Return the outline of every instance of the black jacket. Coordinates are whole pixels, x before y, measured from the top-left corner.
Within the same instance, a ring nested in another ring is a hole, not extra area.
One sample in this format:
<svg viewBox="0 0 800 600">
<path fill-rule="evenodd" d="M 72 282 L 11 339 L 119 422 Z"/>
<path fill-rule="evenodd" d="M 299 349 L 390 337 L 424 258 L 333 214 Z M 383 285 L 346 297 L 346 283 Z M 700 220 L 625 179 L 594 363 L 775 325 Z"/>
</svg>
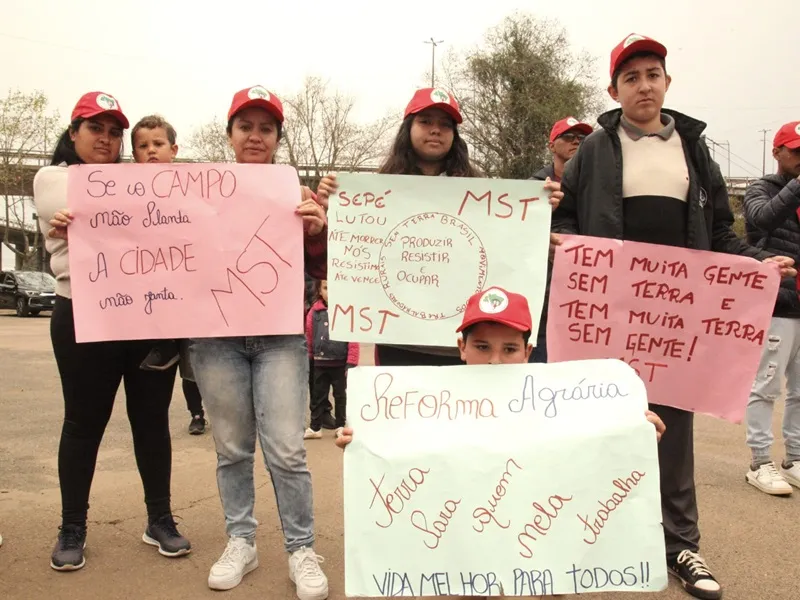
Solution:
<svg viewBox="0 0 800 600">
<path fill-rule="evenodd" d="M 750 185 L 746 192 L 744 200 L 745 223 L 748 241 L 755 246 L 776 254 L 792 257 L 796 263 L 800 263 L 800 225 L 797 212 L 800 207 L 800 182 L 795 178 L 779 175 L 768 175 Z M 773 315 L 777 317 L 800 318 L 800 302 L 797 291 L 797 282 L 795 276 L 782 279 Z"/>
<path fill-rule="evenodd" d="M 545 181 L 548 177 L 552 180 L 555 181 L 554 165 L 552 163 L 542 168 L 533 175 L 531 179 Z"/>
<path fill-rule="evenodd" d="M 620 108 L 603 114 L 597 119 L 601 127 L 586 138 L 573 158 L 567 162 L 561 184 L 564 197 L 553 216 L 552 231 L 624 240 L 623 221 L 622 173 L 621 143 L 617 131 L 622 113 Z M 717 164 L 713 162 L 705 142 L 700 138 L 706 124 L 675 111 L 662 110 L 675 119 L 675 127 L 682 139 L 690 180 L 688 199 L 687 247 L 747 256 L 762 260 L 774 254 L 753 247 L 738 238 L 732 228 L 733 220 L 725 182 Z"/>
<path fill-rule="evenodd" d="M 545 337 L 547 324 L 549 297 L 550 283 L 552 276 L 552 271 L 553 265 L 552 260 L 548 257 L 546 285 L 541 315 L 537 337 L 537 339 L 541 339 Z M 542 168 L 533 175 L 530 179 L 545 181 L 548 177 L 552 180 L 555 180 L 554 167 L 552 163 Z"/>
</svg>

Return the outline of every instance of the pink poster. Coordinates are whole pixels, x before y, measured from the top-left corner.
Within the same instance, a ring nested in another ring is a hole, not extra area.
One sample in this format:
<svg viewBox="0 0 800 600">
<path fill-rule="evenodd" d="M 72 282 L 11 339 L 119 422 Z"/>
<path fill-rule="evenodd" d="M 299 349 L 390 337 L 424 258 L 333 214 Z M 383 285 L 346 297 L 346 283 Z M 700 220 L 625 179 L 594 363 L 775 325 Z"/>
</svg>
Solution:
<svg viewBox="0 0 800 600">
<path fill-rule="evenodd" d="M 304 279 L 302 219 L 294 213 L 301 198 L 297 171 L 288 165 L 185 164 L 160 164 L 81 165 L 69 167 L 68 202 L 74 219 L 69 228 L 69 257 L 77 342 L 116 340 L 292 334 L 302 333 Z"/>
<path fill-rule="evenodd" d="M 556 252 L 550 295 L 547 336 L 549 362 L 599 358 L 619 358 L 634 368 L 647 386 L 649 402 L 716 416 L 737 423 L 742 420 L 769 326 L 780 280 L 777 266 L 747 258 L 724 254 L 600 238 L 563 235 L 563 243 Z"/>
</svg>

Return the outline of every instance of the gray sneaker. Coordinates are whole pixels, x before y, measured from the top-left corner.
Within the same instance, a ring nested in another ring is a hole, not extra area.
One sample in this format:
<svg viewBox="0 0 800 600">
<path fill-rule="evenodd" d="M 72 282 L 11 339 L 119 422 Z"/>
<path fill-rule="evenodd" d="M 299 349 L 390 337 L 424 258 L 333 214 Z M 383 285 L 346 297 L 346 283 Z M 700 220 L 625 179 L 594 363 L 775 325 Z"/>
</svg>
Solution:
<svg viewBox="0 0 800 600">
<path fill-rule="evenodd" d="M 207 423 L 204 417 L 197 415 L 192 417 L 192 419 L 188 428 L 188 433 L 191 435 L 200 435 L 204 433 L 206 429 Z"/>
<path fill-rule="evenodd" d="M 51 556 L 51 567 L 56 570 L 61 571 L 72 571 L 80 569 L 85 565 L 84 551 L 86 544 L 86 527 L 77 525 L 65 525 L 60 528 L 59 534 Z"/>
<path fill-rule="evenodd" d="M 153 522 L 148 526 L 142 538 L 144 542 L 150 545 L 158 547 L 158 551 L 161 555 L 169 557 L 178 557 L 191 553 L 191 543 L 179 533 L 172 515 L 166 514 Z"/>
</svg>

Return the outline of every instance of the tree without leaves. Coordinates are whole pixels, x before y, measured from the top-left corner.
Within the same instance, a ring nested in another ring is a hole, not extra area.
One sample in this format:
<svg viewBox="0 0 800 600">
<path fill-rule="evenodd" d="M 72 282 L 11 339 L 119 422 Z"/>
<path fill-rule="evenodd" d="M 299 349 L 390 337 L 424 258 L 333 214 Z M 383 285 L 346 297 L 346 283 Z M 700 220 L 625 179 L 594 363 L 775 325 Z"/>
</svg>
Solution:
<svg viewBox="0 0 800 600">
<path fill-rule="evenodd" d="M 235 159 L 232 149 L 229 144 L 226 133 L 226 123 L 215 117 L 211 122 L 205 124 L 194 130 L 188 139 L 187 145 L 196 159 L 205 162 L 231 162 Z"/>
<path fill-rule="evenodd" d="M 329 82 L 316 77 L 308 77 L 298 94 L 287 97 L 284 103 L 286 114 L 283 148 L 287 163 L 308 168 L 310 178 L 318 181 L 325 173 L 334 169 L 355 170 L 367 167 L 377 167 L 377 161 L 385 155 L 390 141 L 390 135 L 397 122 L 397 116 L 389 115 L 368 124 L 357 124 L 352 115 L 355 105 L 354 99 L 333 89 Z"/>
<path fill-rule="evenodd" d="M 483 44 L 464 53 L 450 53 L 446 61 L 443 79 L 459 101 L 464 119 L 461 131 L 471 150 L 471 158 L 487 175 L 505 178 L 527 178 L 550 161 L 547 145 L 550 130 L 555 122 L 567 116 L 581 118 L 596 114 L 602 107 L 602 96 L 591 76 L 594 60 L 585 53 L 573 53 L 564 29 L 551 22 L 538 20 L 529 15 L 518 13 L 505 18 L 503 22 L 486 33 Z"/>
<path fill-rule="evenodd" d="M 34 172 L 29 166 L 42 163 L 31 155 L 45 156 L 51 152 L 62 132 L 57 113 L 48 111 L 48 99 L 41 90 L 26 94 L 17 90 L 9 92 L 6 98 L 0 100 L 0 192 L 4 199 L 4 211 L 1 221 L 4 226 L 3 245 L 14 253 L 24 266 L 36 266 L 40 232 L 35 222 L 32 206 L 24 196 L 24 190 L 29 184 Z M 21 249 L 14 242 L 24 239 L 18 233 L 12 236 L 12 231 L 23 233 L 27 242 Z"/>
</svg>

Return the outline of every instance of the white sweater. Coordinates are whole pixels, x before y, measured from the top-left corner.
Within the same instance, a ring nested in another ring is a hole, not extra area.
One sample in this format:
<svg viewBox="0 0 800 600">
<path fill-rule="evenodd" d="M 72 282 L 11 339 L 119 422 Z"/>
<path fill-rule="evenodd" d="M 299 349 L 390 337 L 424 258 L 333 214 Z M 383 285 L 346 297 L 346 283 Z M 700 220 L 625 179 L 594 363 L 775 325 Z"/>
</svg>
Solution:
<svg viewBox="0 0 800 600">
<path fill-rule="evenodd" d="M 71 299 L 68 246 L 66 240 L 47 238 L 47 233 L 51 228 L 49 222 L 57 211 L 67 207 L 67 174 L 68 170 L 66 166 L 48 166 L 39 170 L 33 180 L 34 201 L 37 211 L 41 230 L 46 239 L 45 244 L 47 251 L 51 254 L 50 265 L 56 279 L 56 293 L 60 296 Z"/>
</svg>

